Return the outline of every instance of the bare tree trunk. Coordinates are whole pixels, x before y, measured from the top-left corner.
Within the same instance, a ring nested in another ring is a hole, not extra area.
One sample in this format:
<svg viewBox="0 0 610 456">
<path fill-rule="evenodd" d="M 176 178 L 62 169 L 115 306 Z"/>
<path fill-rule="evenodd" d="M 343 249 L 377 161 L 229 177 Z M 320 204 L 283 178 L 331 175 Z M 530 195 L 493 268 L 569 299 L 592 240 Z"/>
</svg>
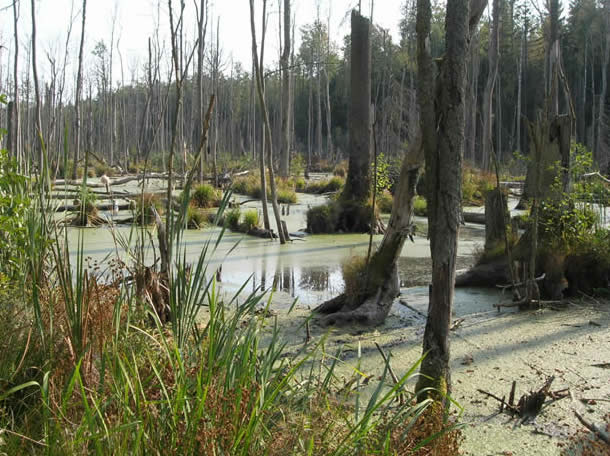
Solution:
<svg viewBox="0 0 610 456">
<path fill-rule="evenodd" d="M 370 21 L 352 10 L 351 21 L 352 32 L 351 55 L 351 69 L 350 82 L 351 88 L 349 118 L 349 166 L 347 179 L 342 196 L 343 201 L 351 201 L 355 204 L 364 206 L 370 194 L 371 188 L 370 164 L 371 158 L 370 144 L 371 138 L 371 70 L 370 31 Z"/>
<path fill-rule="evenodd" d="M 330 45 L 330 26 L 331 6 L 331 2 L 329 2 L 329 9 L 327 27 L 326 59 L 327 61 L 323 68 L 325 79 L 326 113 L 327 150 L 327 156 L 329 160 L 334 160 L 332 132 L 331 112 L 330 91 L 330 79 L 328 71 L 328 66 L 330 59 L 331 48 Z"/>
<path fill-rule="evenodd" d="M 21 128 L 20 113 L 19 90 L 18 65 L 19 52 L 18 23 L 19 14 L 17 9 L 18 3 L 17 1 L 13 1 L 14 43 L 13 84 L 13 107 L 12 128 L 10 132 L 12 137 L 9 144 L 9 148 L 19 164 L 20 169 L 23 169 L 24 165 L 24 157 L 22 156 L 21 139 Z"/>
<path fill-rule="evenodd" d="M 41 101 L 37 65 L 36 40 L 36 23 L 35 0 L 31 0 L 32 37 L 32 65 L 35 95 L 35 119 L 36 137 L 34 142 L 36 151 L 38 151 L 38 171 L 41 176 L 43 174 L 44 162 L 44 149 L 42 144 L 43 140 L 43 134 L 41 122 Z"/>
<path fill-rule="evenodd" d="M 255 68 L 257 87 L 259 102 L 263 115 L 263 120 L 265 131 L 268 155 L 268 165 L 272 203 L 279 238 L 281 244 L 285 244 L 286 241 L 282 227 L 277 199 L 272 159 L 273 157 L 273 144 L 269 118 L 264 95 L 264 90 L 262 68 L 258 61 L 258 53 L 256 41 L 256 35 L 254 19 L 254 0 L 250 0 L 250 12 L 252 40 L 252 52 L 255 63 Z M 265 11 L 266 5 L 266 0 L 263 1 L 263 11 Z M 261 63 L 263 50 L 261 48 Z M 264 155 L 264 151 L 261 151 L 261 156 Z M 264 176 L 264 168 L 262 172 Z"/>
<path fill-rule="evenodd" d="M 80 156 L 81 134 L 81 119 L 80 100 L 82 89 L 82 70 L 85 34 L 86 8 L 87 0 L 83 0 L 82 13 L 82 20 L 81 35 L 79 51 L 76 88 L 74 105 L 75 107 L 75 139 L 73 159 L 72 179 L 77 179 L 77 166 Z"/>
<path fill-rule="evenodd" d="M 428 41 L 430 32 L 431 8 L 429 0 L 418 0 L 417 9 L 418 75 L 419 79 L 418 92 L 426 169 L 429 232 L 432 263 L 432 281 L 430 289 L 428 316 L 424 336 L 423 351 L 426 355 L 421 366 L 421 373 L 416 388 L 416 392 L 428 387 L 434 387 L 437 393 L 426 392 L 419 397 L 438 394 L 441 398 L 450 391 L 449 348 L 449 331 L 454 293 L 455 273 L 461 206 L 461 180 L 464 140 L 465 64 L 469 43 L 470 32 L 476 25 L 484 6 L 478 2 L 469 10 L 468 0 L 448 0 L 445 25 L 446 52 L 435 79 Z"/>
<path fill-rule="evenodd" d="M 526 37 L 527 31 L 524 23 L 524 29 L 522 34 L 519 58 L 518 75 L 517 101 L 516 114 L 516 121 L 515 125 L 516 133 L 516 147 L 517 151 L 522 152 L 521 139 L 522 115 L 522 82 L 523 74 L 524 54 L 524 50 L 526 43 Z"/>
<path fill-rule="evenodd" d="M 282 76 L 282 123 L 281 138 L 280 157 L 279 176 L 286 178 L 289 174 L 290 150 L 290 112 L 291 76 L 289 68 L 289 64 L 291 48 L 291 28 L 290 24 L 291 8 L 290 0 L 284 0 L 284 37 L 283 50 L 281 58 Z"/>
<path fill-rule="evenodd" d="M 259 90 L 259 82 L 258 71 L 263 71 L 264 54 L 266 30 L 266 9 L 267 5 L 266 0 L 263 0 L 262 21 L 261 52 L 260 63 L 258 59 L 258 52 L 254 52 L 256 49 L 255 33 L 255 28 L 251 23 L 252 33 L 252 43 L 254 70 L 253 77 L 256 83 L 256 92 L 258 95 L 260 89 L 263 94 L 263 103 L 264 101 L 264 78 L 260 80 L 261 87 Z M 269 216 L 267 202 L 267 184 L 266 175 L 265 152 L 266 141 L 264 112 L 263 115 L 263 120 L 261 140 L 261 147 L 259 159 L 259 167 L 261 178 L 261 200 L 263 211 L 263 225 L 266 230 L 270 230 L 271 226 Z M 250 7 L 251 9 L 251 15 L 253 15 L 253 5 L 251 1 Z M 259 96 L 259 105 L 262 112 L 262 104 Z M 253 16 L 250 21 L 254 21 Z"/>
<path fill-rule="evenodd" d="M 423 165 L 423 150 L 420 136 L 409 146 L 409 150 L 402 162 L 400 177 L 395 195 L 389 223 L 380 246 L 370 259 L 365 270 L 362 274 L 362 288 L 358 290 L 350 290 L 350 294 L 344 293 L 320 305 L 315 311 L 320 314 L 328 314 L 319 321 L 324 325 L 342 325 L 354 323 L 370 326 L 378 325 L 385 320 L 394 301 L 400 290 L 397 266 L 397 262 L 406 240 L 413 232 L 412 219 L 414 199 L 416 195 L 416 188 Z"/>
<path fill-rule="evenodd" d="M 489 71 L 483 98 L 483 107 L 484 111 L 483 118 L 483 127 L 481 147 L 481 163 L 483 168 L 487 170 L 491 168 L 491 155 L 494 149 L 493 142 L 493 95 L 497 77 L 499 56 L 499 42 L 500 16 L 502 7 L 501 0 L 493 0 L 492 17 L 492 26 L 490 35 L 489 54 Z"/>
<path fill-rule="evenodd" d="M 599 111 L 597 127 L 597 131 L 596 152 L 595 157 L 598 164 L 606 169 L 608 166 L 608 149 L 607 126 L 606 104 L 607 78 L 608 66 L 610 63 L 610 0 L 604 0 L 603 5 L 603 10 L 605 26 L 604 49 L 604 54 L 602 70 L 602 84 L 599 99 Z"/>
</svg>

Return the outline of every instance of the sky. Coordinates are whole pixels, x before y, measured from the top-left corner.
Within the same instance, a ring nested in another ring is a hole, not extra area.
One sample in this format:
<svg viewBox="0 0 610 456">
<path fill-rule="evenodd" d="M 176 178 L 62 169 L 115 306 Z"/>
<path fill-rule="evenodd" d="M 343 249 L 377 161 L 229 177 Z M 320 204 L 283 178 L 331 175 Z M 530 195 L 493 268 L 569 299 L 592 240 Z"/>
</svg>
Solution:
<svg viewBox="0 0 610 456">
<path fill-rule="evenodd" d="M 116 15 L 115 35 L 118 40 L 126 81 L 136 70 L 139 75 L 147 59 L 147 38 L 153 34 L 158 20 L 161 38 L 167 41 L 169 34 L 167 0 L 160 0 L 160 14 L 158 14 L 158 0 L 87 0 L 85 55 L 89 58 L 85 65 L 92 63 L 91 51 L 97 41 L 102 40 L 109 46 L 113 19 Z M 48 74 L 49 66 L 46 54 L 55 55 L 59 62 L 63 61 L 64 47 L 71 14 L 74 19 L 72 32 L 69 70 L 74 74 L 81 28 L 80 19 L 82 0 L 36 0 L 39 72 L 44 75 Z M 240 62 L 248 72 L 251 67 L 251 45 L 249 0 L 209 0 L 212 9 L 211 14 L 220 20 L 220 45 L 227 69 L 231 61 Z M 295 40 L 298 48 L 300 27 L 315 20 L 318 9 L 322 21 L 326 23 L 330 7 L 331 17 L 331 39 L 339 45 L 344 35 L 349 34 L 349 11 L 358 4 L 358 0 L 292 0 L 292 7 L 297 29 Z M 4 67 L 0 76 L 0 92 L 7 76 L 6 66 L 12 67 L 13 44 L 13 25 L 11 0 L 0 0 L 0 45 L 4 46 L 0 51 L 0 66 Z M 399 39 L 398 27 L 403 0 L 376 0 L 373 12 L 374 23 L 389 30 L 395 41 Z M 269 26 L 265 55 L 265 65 L 272 65 L 279 60 L 278 31 L 278 0 L 268 0 Z M 20 0 L 19 34 L 21 43 L 20 56 L 25 57 L 31 32 L 30 0 Z M 185 21 L 185 32 L 189 41 L 195 34 L 196 16 L 192 0 L 186 0 Z M 257 19 L 257 36 L 260 41 L 260 19 L 262 11 L 262 0 L 255 0 L 255 12 Z M 116 82 L 120 76 L 120 64 L 117 52 L 113 78 Z M 370 16 L 370 0 L 362 0 L 363 15 Z M 179 0 L 173 0 L 177 8 Z"/>
</svg>

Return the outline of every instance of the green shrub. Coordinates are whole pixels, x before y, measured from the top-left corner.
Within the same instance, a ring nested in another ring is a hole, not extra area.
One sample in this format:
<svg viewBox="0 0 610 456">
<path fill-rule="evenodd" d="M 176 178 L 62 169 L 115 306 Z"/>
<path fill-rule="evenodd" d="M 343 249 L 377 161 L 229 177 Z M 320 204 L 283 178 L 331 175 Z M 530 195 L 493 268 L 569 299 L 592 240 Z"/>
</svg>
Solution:
<svg viewBox="0 0 610 456">
<path fill-rule="evenodd" d="M 334 167 L 333 174 L 340 177 L 344 178 L 347 176 L 348 170 L 348 162 L 345 160 L 339 163 Z"/>
<path fill-rule="evenodd" d="M 277 189 L 277 197 L 278 203 L 283 204 L 293 204 L 297 202 L 297 197 L 295 192 L 293 189 L 281 188 L 282 189 Z"/>
<path fill-rule="evenodd" d="M 303 191 L 304 193 L 317 194 L 336 192 L 340 191 L 344 187 L 345 183 L 344 179 L 338 176 L 335 176 L 329 179 L 317 181 L 309 182 L 306 187 Z"/>
<path fill-rule="evenodd" d="M 58 172 L 58 176 L 65 179 L 71 179 L 74 166 L 74 162 L 71 160 L 67 160 L 64 168 L 64 162 L 65 161 L 61 160 L 59 165 Z M 77 166 L 76 173 L 76 177 L 80 180 L 83 176 L 83 166 Z"/>
<path fill-rule="evenodd" d="M 231 209 L 225 214 L 224 223 L 228 228 L 234 231 L 239 231 L 239 225 L 241 214 L 241 210 L 238 207 Z"/>
<path fill-rule="evenodd" d="M 294 186 L 296 191 L 301 192 L 306 188 L 306 182 L 304 178 L 302 177 L 298 177 L 294 179 Z"/>
<path fill-rule="evenodd" d="M 105 175 L 111 178 L 114 174 L 114 169 L 106 164 L 99 162 L 95 161 L 93 165 L 94 170 L 97 177 L 102 177 L 100 176 Z"/>
<path fill-rule="evenodd" d="M 324 233 L 335 233 L 339 215 L 339 207 L 337 202 L 331 202 L 324 205 L 312 207 L 308 210 L 306 215 L 307 221 L 307 228 L 308 232 L 313 234 Z"/>
<path fill-rule="evenodd" d="M 192 206 L 188 206 L 187 211 L 186 217 L 186 221 L 188 229 L 198 229 L 202 228 L 206 223 L 207 219 L 205 213 L 197 208 Z"/>
<path fill-rule="evenodd" d="M 341 266 L 342 275 L 344 282 L 344 291 L 350 300 L 351 299 L 356 298 L 364 282 L 364 272 L 366 268 L 366 257 L 362 256 L 352 256 L 343 262 Z"/>
<path fill-rule="evenodd" d="M 214 207 L 218 206 L 220 199 L 219 193 L 212 185 L 208 184 L 202 184 L 195 187 L 191 195 L 191 202 L 200 208 L 207 208 Z"/>
<path fill-rule="evenodd" d="M 242 229 L 246 233 L 259 226 L 259 222 L 260 223 L 258 210 L 254 209 L 250 209 L 245 212 L 243 216 Z"/>
<path fill-rule="evenodd" d="M 377 196 L 376 199 L 377 207 L 381 213 L 391 213 L 393 204 L 393 196 L 389 191 L 385 191 Z"/>
<path fill-rule="evenodd" d="M 160 196 L 150 193 L 144 193 L 135 198 L 135 222 L 138 224 L 142 224 L 146 225 L 153 224 L 155 220 L 154 212 L 152 208 L 154 207 L 159 214 L 163 214 L 163 206 L 159 197 Z"/>
<path fill-rule="evenodd" d="M 427 202 L 425 198 L 421 196 L 416 196 L 413 205 L 413 210 L 415 215 L 420 216 L 427 216 Z"/>
<path fill-rule="evenodd" d="M 462 176 L 462 203 L 465 205 L 473 205 L 480 206 L 484 204 L 486 193 L 496 187 L 495 177 L 490 173 L 483 172 L 469 167 L 465 167 Z"/>
</svg>

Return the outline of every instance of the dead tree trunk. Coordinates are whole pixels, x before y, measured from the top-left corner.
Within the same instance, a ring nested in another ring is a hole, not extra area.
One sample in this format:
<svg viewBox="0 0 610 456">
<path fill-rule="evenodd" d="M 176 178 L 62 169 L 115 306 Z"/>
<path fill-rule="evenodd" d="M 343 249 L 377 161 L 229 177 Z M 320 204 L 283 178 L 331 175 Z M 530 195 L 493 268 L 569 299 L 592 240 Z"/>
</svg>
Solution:
<svg viewBox="0 0 610 456">
<path fill-rule="evenodd" d="M 268 155 L 268 165 L 272 204 L 279 238 L 281 244 L 285 244 L 286 241 L 282 227 L 279 208 L 277 201 L 275 182 L 272 159 L 273 155 L 273 145 L 269 118 L 264 96 L 262 67 L 258 61 L 258 54 L 256 42 L 256 36 L 254 20 L 254 0 L 250 0 L 251 34 L 252 32 L 252 49 L 253 59 L 255 63 L 255 68 L 258 98 L 263 116 L 264 131 L 266 139 Z M 260 153 L 264 156 L 264 148 Z M 266 5 L 266 0 L 263 3 Z M 264 168 L 262 172 L 264 175 Z"/>
<path fill-rule="evenodd" d="M 468 0 L 448 0 L 445 27 L 446 52 L 435 78 L 432 58 L 429 47 L 431 8 L 429 0 L 418 0 L 416 28 L 417 32 L 419 81 L 418 90 L 426 168 L 429 231 L 432 265 L 432 280 L 429 299 L 428 316 L 424 334 L 423 351 L 426 355 L 422 363 L 416 392 L 431 387 L 436 393 L 427 392 L 419 396 L 423 398 L 430 395 L 443 397 L 450 390 L 449 347 L 449 332 L 453 300 L 461 201 L 461 175 L 464 144 L 466 59 L 471 31 L 476 25 L 485 5 L 476 0 L 470 10 Z"/>
<path fill-rule="evenodd" d="M 72 179 L 77 179 L 77 164 L 80 157 L 81 131 L 81 117 L 80 100 L 82 88 L 82 70 L 84 46 L 86 13 L 86 8 L 87 0 L 83 0 L 81 36 L 79 50 L 77 76 L 75 98 L 75 138 L 72 173 Z"/>
<path fill-rule="evenodd" d="M 282 123 L 281 140 L 280 157 L 279 176 L 286 178 L 289 174 L 290 148 L 290 107 L 291 77 L 289 67 L 290 54 L 291 50 L 291 33 L 290 21 L 291 9 L 290 0 L 284 0 L 284 46 L 281 58 L 282 80 Z"/>
<path fill-rule="evenodd" d="M 418 138 L 402 162 L 400 177 L 394 200 L 391 217 L 382 242 L 362 273 L 362 288 L 356 292 L 344 293 L 324 303 L 315 310 L 318 314 L 326 314 L 319 322 L 324 325 L 342 325 L 354 323 L 370 326 L 378 325 L 384 321 L 399 290 L 399 283 L 397 267 L 397 261 L 407 238 L 412 235 L 413 230 L 411 222 L 417 182 L 423 165 L 423 148 Z"/>
<path fill-rule="evenodd" d="M 352 34 L 351 39 L 350 105 L 349 114 L 349 163 L 347 179 L 341 198 L 342 210 L 339 224 L 344 228 L 351 231 L 367 232 L 371 216 L 363 211 L 371 192 L 370 164 L 371 160 L 371 68 L 370 21 L 353 10 L 351 17 Z"/>
</svg>

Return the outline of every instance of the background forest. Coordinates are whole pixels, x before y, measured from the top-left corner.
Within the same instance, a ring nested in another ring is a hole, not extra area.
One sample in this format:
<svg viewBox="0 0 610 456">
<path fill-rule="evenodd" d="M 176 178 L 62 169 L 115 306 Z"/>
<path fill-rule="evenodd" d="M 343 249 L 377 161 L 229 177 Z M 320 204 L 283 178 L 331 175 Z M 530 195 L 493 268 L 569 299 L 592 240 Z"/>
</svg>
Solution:
<svg viewBox="0 0 610 456">
<path fill-rule="evenodd" d="M 508 166 L 530 150 L 526 119 L 534 119 L 536 110 L 541 108 L 549 85 L 549 12 L 541 2 L 497 0 L 490 5 L 473 39 L 468 65 L 468 88 L 465 160 L 476 167 L 490 168 L 490 148 L 483 147 L 486 119 L 492 116 L 491 139 L 500 161 Z M 83 64 L 80 150 L 90 149 L 100 161 L 134 170 L 149 149 L 154 168 L 164 169 L 171 139 L 176 94 L 173 85 L 168 85 L 170 54 L 158 35 L 148 37 L 148 55 L 143 64 L 126 75 L 121 61 L 121 75 L 115 73 L 121 53 L 115 38 L 87 44 Z M 209 9 L 203 1 L 199 13 L 202 39 L 195 50 L 192 44 L 196 39 L 181 34 L 181 61 L 186 74 L 183 89 L 183 101 L 179 114 L 179 161 L 189 160 L 199 144 L 200 126 L 209 95 L 216 94 L 216 107 L 212 121 L 206 163 L 218 156 L 220 171 L 230 168 L 232 159 L 254 158 L 262 145 L 262 120 L 256 100 L 256 88 L 251 69 L 229 60 L 222 43 L 217 41 L 219 23 L 207 16 Z M 337 42 L 329 37 L 327 20 L 322 17 L 291 33 L 301 36 L 297 49 L 290 49 L 291 107 L 290 129 L 292 160 L 300 153 L 303 163 L 316 169 L 320 161 L 334 161 L 347 157 L 347 117 L 349 98 L 349 38 Z M 575 139 L 592 151 L 595 160 L 603 170 L 609 162 L 607 85 L 608 49 L 608 6 L 592 0 L 574 0 L 561 11 L 559 29 L 564 71 L 571 91 L 577 121 Z M 372 101 L 375 106 L 375 130 L 378 152 L 388 157 L 401 157 L 417 129 L 415 1 L 406 1 L 396 19 L 400 21 L 400 42 L 395 42 L 388 30 L 375 26 L 372 31 Z M 70 150 L 74 150 L 76 113 L 70 75 L 65 70 L 67 54 L 61 58 L 46 54 L 52 73 L 39 75 L 41 125 L 50 158 L 59 177 L 63 174 L 61 161 L 66 136 Z M 5 42 L 0 77 L 3 91 L 14 100 L 0 111 L 0 124 L 8 126 L 10 114 L 18 106 L 19 122 L 12 120 L 6 144 L 24 166 L 38 161 L 33 148 L 35 134 L 36 94 L 30 63 L 26 68 L 14 62 L 15 42 Z M 281 123 L 281 78 L 277 58 L 266 56 L 265 91 L 276 151 L 280 149 Z M 438 2 L 433 7 L 431 46 L 433 56 L 440 57 L 444 44 L 444 6 Z M 29 30 L 21 31 L 19 50 L 31 62 L 31 44 L 23 38 Z M 77 26 L 67 32 L 68 39 L 77 40 Z M 490 113 L 485 108 L 489 95 L 493 101 Z M 492 38 L 497 31 L 497 50 Z M 16 147 L 10 146 L 18 135 Z"/>
</svg>

